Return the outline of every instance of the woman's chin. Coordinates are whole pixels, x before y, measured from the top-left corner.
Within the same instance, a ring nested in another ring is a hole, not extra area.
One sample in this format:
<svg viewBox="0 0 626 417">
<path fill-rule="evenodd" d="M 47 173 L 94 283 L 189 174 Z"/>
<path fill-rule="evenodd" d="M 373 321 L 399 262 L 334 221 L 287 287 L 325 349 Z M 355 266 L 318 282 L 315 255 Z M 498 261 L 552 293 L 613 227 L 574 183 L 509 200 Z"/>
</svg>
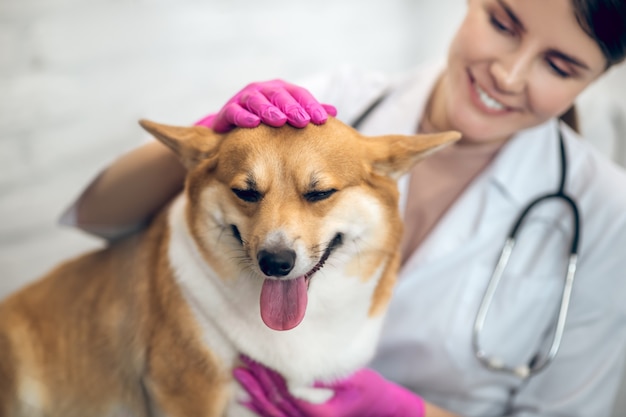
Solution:
<svg viewBox="0 0 626 417">
<path fill-rule="evenodd" d="M 514 133 L 509 129 L 498 129 L 498 126 L 494 126 L 494 124 L 482 123 L 472 122 L 474 123 L 462 123 L 460 122 L 456 124 L 456 130 L 459 130 L 463 136 L 459 143 L 474 144 L 499 142 L 506 140 Z"/>
</svg>

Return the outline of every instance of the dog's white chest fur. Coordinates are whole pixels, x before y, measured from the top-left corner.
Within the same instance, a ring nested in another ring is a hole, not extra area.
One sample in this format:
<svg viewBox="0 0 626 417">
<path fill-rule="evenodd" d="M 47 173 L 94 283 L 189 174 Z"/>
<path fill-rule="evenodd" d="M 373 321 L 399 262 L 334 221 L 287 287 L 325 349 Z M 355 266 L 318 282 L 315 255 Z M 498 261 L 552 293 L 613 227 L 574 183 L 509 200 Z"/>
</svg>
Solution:
<svg viewBox="0 0 626 417">
<path fill-rule="evenodd" d="M 236 363 L 240 354 L 244 354 L 257 361 L 280 372 L 287 380 L 294 394 L 300 393 L 314 381 L 329 380 L 342 377 L 365 365 L 372 357 L 383 317 L 370 317 L 371 302 L 377 279 L 371 279 L 366 282 L 359 276 L 341 276 L 341 271 L 331 266 L 323 268 L 313 279 L 308 291 L 309 300 L 305 318 L 296 328 L 288 331 L 276 331 L 267 327 L 261 319 L 259 302 L 262 283 L 262 278 L 243 272 L 237 277 L 220 278 L 204 260 L 189 232 L 184 216 L 186 201 L 183 195 L 174 202 L 169 215 L 170 235 L 169 258 L 175 277 L 201 328 L 206 345 L 229 372 Z M 229 410 L 228 415 L 243 415 L 242 410 Z M 230 248 L 223 248 L 224 257 L 232 256 Z M 237 407 L 236 394 L 231 402 L 233 407 Z M 215 251 L 220 251 L 220 243 L 217 239 Z M 233 387 L 238 389 L 238 385 L 233 382 Z"/>
</svg>

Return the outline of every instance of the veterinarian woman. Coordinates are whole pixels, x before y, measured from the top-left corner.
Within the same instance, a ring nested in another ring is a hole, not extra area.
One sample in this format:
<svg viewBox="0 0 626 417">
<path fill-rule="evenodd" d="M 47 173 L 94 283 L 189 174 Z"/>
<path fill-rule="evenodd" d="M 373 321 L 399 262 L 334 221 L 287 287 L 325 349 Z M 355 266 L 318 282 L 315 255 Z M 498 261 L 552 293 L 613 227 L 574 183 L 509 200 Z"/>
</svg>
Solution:
<svg viewBox="0 0 626 417">
<path fill-rule="evenodd" d="M 279 377 L 256 365 L 237 371 L 237 377 L 253 396 L 250 406 L 263 416 L 405 417 L 420 416 L 609 416 L 622 374 L 626 341 L 626 174 L 585 142 L 559 116 L 573 117 L 572 105 L 578 94 L 626 56 L 626 2 L 617 0 L 467 0 L 467 14 L 450 46 L 446 61 L 395 78 L 348 70 L 307 85 L 316 98 L 336 106 L 340 118 L 350 124 L 361 118 L 358 128 L 366 134 L 462 131 L 463 140 L 419 164 L 400 184 L 404 198 L 402 205 L 406 226 L 399 280 L 372 370 L 364 370 L 337 384 L 335 396 L 323 405 L 311 405 L 289 397 Z M 78 225 L 90 231 L 115 237 L 138 226 L 182 188 L 183 168 L 160 144 L 150 143 L 119 159 L 88 188 L 75 207 Z M 303 89 L 278 80 L 246 86 L 217 114 L 201 122 L 221 131 L 240 126 L 322 123 L 334 107 L 320 104 Z M 560 196 L 543 202 L 525 217 L 514 249 L 484 320 L 474 335 L 475 319 L 510 229 L 530 202 L 547 193 Z M 572 241 L 580 237 L 574 285 L 562 341 L 557 323 Z M 576 227 L 572 207 L 562 194 L 576 203 L 581 225 Z M 551 361 L 550 347 L 556 334 L 558 353 Z"/>
</svg>

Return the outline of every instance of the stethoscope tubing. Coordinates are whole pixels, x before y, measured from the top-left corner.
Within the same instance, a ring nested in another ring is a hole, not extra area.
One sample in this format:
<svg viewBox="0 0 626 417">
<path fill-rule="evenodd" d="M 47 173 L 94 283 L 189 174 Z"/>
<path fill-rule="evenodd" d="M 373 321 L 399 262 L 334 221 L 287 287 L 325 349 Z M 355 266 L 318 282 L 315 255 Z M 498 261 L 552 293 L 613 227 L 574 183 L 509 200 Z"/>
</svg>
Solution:
<svg viewBox="0 0 626 417">
<path fill-rule="evenodd" d="M 563 137 L 559 129 L 560 154 L 561 158 L 561 176 L 558 190 L 554 193 L 550 193 L 539 197 L 528 204 L 518 217 L 507 237 L 493 273 L 488 283 L 475 319 L 472 336 L 472 345 L 476 358 L 486 367 L 490 370 L 514 374 L 522 379 L 526 379 L 532 375 L 546 368 L 556 356 L 560 348 L 566 323 L 577 266 L 580 235 L 580 215 L 576 202 L 564 191 L 567 172 L 566 154 Z M 528 364 L 513 366 L 506 365 L 503 360 L 495 356 L 490 356 L 480 347 L 480 336 L 483 330 L 486 319 L 494 297 L 515 245 L 518 233 L 531 210 L 541 203 L 552 199 L 559 200 L 566 202 L 572 213 L 573 221 L 573 233 L 569 250 L 568 264 L 561 297 L 557 319 L 549 350 L 543 358 L 536 354 Z"/>
</svg>

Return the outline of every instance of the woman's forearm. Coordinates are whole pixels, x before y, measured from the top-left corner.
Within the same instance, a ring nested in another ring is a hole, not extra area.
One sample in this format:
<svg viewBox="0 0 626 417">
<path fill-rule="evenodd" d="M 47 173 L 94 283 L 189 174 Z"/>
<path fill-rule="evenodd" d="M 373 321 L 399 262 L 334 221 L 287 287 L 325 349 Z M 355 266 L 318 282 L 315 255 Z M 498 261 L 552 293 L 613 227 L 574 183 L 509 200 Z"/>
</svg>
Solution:
<svg viewBox="0 0 626 417">
<path fill-rule="evenodd" d="M 87 230 L 91 228 L 123 228 L 141 223 L 149 218 L 182 189 L 185 174 L 185 170 L 174 154 L 159 142 L 153 141 L 133 150 L 119 158 L 98 177 L 87 189 L 79 199 L 76 209 L 76 217 L 78 226 Z"/>
<path fill-rule="evenodd" d="M 425 417 L 460 417 L 459 415 L 449 412 L 438 407 L 432 404 L 425 402 Z"/>
</svg>

